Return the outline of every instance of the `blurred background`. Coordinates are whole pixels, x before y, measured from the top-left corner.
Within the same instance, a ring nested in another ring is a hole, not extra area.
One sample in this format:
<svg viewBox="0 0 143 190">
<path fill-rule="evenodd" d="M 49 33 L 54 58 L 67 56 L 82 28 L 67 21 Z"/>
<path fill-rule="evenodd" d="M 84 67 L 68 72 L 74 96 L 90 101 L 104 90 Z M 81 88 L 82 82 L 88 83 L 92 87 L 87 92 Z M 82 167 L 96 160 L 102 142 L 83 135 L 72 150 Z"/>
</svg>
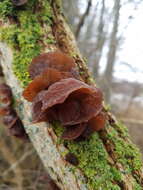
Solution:
<svg viewBox="0 0 143 190">
<path fill-rule="evenodd" d="M 143 130 L 143 44 L 142 46 L 143 38 L 143 25 L 141 24 L 143 19 L 143 0 L 67 0 L 63 0 L 64 10 L 67 20 L 74 33 L 80 50 L 86 61 L 91 73 L 94 77 L 97 84 L 103 90 L 105 99 L 111 110 L 116 116 L 126 124 L 132 137 L 132 139 L 138 146 L 143 154 L 143 140 L 142 136 Z"/>
<path fill-rule="evenodd" d="M 143 27 L 142 23 L 143 17 L 143 0 L 67 0 L 63 0 L 63 8 L 67 21 L 75 35 L 78 45 L 95 80 L 99 87 L 103 89 L 105 99 L 109 106 L 109 108 L 128 128 L 132 139 L 137 145 L 143 153 L 143 140 L 142 136 L 143 130 L 143 65 L 143 47 L 142 43 L 143 39 Z M 7 135 L 5 130 L 0 121 L 0 190 L 59 190 L 50 179 L 30 142 L 25 144 L 16 138 L 7 136 Z M 3 82 L 1 77 L 0 82 Z"/>
</svg>

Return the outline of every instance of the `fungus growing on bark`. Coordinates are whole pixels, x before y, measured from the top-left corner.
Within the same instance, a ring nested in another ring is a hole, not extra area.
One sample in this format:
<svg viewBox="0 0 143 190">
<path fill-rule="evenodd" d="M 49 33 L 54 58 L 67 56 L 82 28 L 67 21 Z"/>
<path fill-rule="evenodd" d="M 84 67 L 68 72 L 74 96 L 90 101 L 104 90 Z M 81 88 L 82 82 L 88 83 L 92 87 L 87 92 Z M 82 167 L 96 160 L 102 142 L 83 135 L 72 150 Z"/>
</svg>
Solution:
<svg viewBox="0 0 143 190">
<path fill-rule="evenodd" d="M 61 72 L 70 72 L 73 78 L 79 78 L 79 75 L 73 58 L 72 58 L 58 50 L 54 52 L 45 53 L 38 56 L 33 59 L 31 64 L 29 68 L 29 72 L 31 79 L 33 79 L 38 75 L 45 71 L 48 68 L 52 68 L 57 70 Z"/>
<path fill-rule="evenodd" d="M 55 83 L 48 88 L 48 90 L 41 91 L 35 98 L 33 102 L 33 120 L 34 122 L 38 122 L 43 121 L 47 113 L 47 120 L 50 121 L 51 119 L 55 119 L 60 121 L 62 125 L 73 125 L 81 123 L 86 122 L 93 117 L 93 116 L 98 114 L 102 109 L 102 94 L 100 90 L 94 87 L 92 87 L 88 85 L 81 81 L 71 78 L 67 78 L 69 79 L 63 79 L 58 82 Z M 49 118 L 52 116 L 54 118 Z"/>
<path fill-rule="evenodd" d="M 72 77 L 70 73 L 71 72 L 59 72 L 59 71 L 55 69 L 51 69 L 49 68 L 42 72 L 42 74 L 41 74 L 34 78 L 34 79 L 27 87 L 24 91 L 23 94 L 24 98 L 29 101 L 33 101 L 33 100 L 38 93 L 43 90 L 48 88 L 49 86 L 58 81 L 62 79 Z"/>
<path fill-rule="evenodd" d="M 103 107 L 102 104 L 102 93 L 98 88 L 88 85 L 81 81 L 78 73 L 76 67 L 74 60 L 70 57 L 60 51 L 53 52 L 42 54 L 33 59 L 31 64 L 29 68 L 29 72 L 30 76 L 33 80 L 26 88 L 23 93 L 24 98 L 32 102 L 33 123 L 45 121 L 51 122 L 57 120 L 61 122 L 65 129 L 61 137 L 66 140 L 72 140 L 76 139 L 80 137 L 85 138 L 89 136 L 95 131 L 97 131 L 103 128 L 105 124 L 105 118 L 103 113 L 101 112 Z"/>
<path fill-rule="evenodd" d="M 18 138 L 20 138 L 24 140 L 27 140 L 28 139 L 28 135 L 26 133 L 23 125 L 21 121 L 18 117 L 15 111 L 11 108 L 9 108 L 9 113 L 5 115 L 4 114 L 3 121 L 3 122 L 7 127 L 9 135 L 14 136 Z"/>
<path fill-rule="evenodd" d="M 87 124 L 92 131 L 98 131 L 104 128 L 106 121 L 106 116 L 107 118 L 106 113 L 102 112 L 100 112 L 100 113 L 89 120 Z"/>
<path fill-rule="evenodd" d="M 13 4 L 16 6 L 21 6 L 27 3 L 29 1 L 27 0 L 12 0 Z"/>
<path fill-rule="evenodd" d="M 63 133 L 62 138 L 66 140 L 75 140 L 73 139 L 83 140 L 89 138 L 92 133 L 96 131 L 99 131 L 105 127 L 106 119 L 106 113 L 105 113 L 101 111 L 98 115 L 90 119 L 88 122 L 79 124 L 78 125 L 70 126 L 65 126 L 65 131 Z"/>
<path fill-rule="evenodd" d="M 9 114 L 10 110 L 10 107 L 8 106 L 4 106 L 6 107 L 0 107 L 0 115 L 3 116 Z"/>
<path fill-rule="evenodd" d="M 0 84 L 0 101 L 8 106 L 8 105 L 12 104 L 12 94 L 11 90 L 8 85 L 7 85 L 3 83 L 4 84 Z"/>
<path fill-rule="evenodd" d="M 87 126 L 87 123 L 85 123 L 81 124 L 83 123 L 80 124 L 71 126 L 67 126 L 64 128 L 66 128 L 64 132 L 63 133 L 61 138 L 65 139 L 66 140 L 72 140 L 76 139 L 83 133 Z"/>
<path fill-rule="evenodd" d="M 23 125 L 21 121 L 17 115 L 17 114 L 13 108 L 12 107 L 12 94 L 11 90 L 9 86 L 5 84 L 1 84 L 0 87 L 0 102 L 5 105 L 4 106 L 0 108 L 0 115 L 3 116 L 3 122 L 4 124 L 7 128 L 9 135 L 16 136 L 14 137 L 20 138 L 24 140 L 28 140 L 28 137 L 26 133 Z"/>
<path fill-rule="evenodd" d="M 10 135 L 14 136 L 23 140 L 29 140 L 29 138 L 25 131 L 24 127 L 20 119 L 18 117 L 17 119 L 13 125 L 9 128 L 8 129 Z"/>
<path fill-rule="evenodd" d="M 73 165 L 77 166 L 79 163 L 79 162 L 76 156 L 72 153 L 68 153 L 65 157 L 65 160 L 72 164 Z"/>
</svg>

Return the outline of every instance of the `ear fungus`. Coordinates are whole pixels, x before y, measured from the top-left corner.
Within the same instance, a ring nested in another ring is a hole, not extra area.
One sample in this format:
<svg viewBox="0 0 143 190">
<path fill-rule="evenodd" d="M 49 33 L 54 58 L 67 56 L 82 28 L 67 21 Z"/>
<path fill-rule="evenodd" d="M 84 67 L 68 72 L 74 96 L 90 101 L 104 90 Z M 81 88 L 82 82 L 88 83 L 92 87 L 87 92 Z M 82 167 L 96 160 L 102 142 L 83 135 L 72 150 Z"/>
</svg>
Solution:
<svg viewBox="0 0 143 190">
<path fill-rule="evenodd" d="M 47 69 L 41 74 L 36 77 L 35 78 L 27 87 L 24 91 L 23 94 L 24 98 L 27 100 L 32 102 L 33 100 L 39 92 L 46 89 L 51 85 L 56 82 L 64 78 L 67 78 L 72 77 L 70 73 L 68 72 L 59 72 L 58 70 L 49 68 L 50 69 Z"/>
<path fill-rule="evenodd" d="M 67 78 L 69 79 L 63 79 L 58 82 L 57 82 L 50 86 L 48 90 L 43 91 L 37 95 L 33 102 L 33 113 L 34 122 L 39 122 L 43 117 L 43 113 L 45 116 L 45 112 L 47 112 L 47 120 L 48 118 L 48 112 L 52 111 L 54 114 L 56 118 L 56 120 L 58 120 L 64 125 L 73 125 L 78 124 L 84 122 L 86 122 L 95 115 L 96 115 L 101 111 L 102 107 L 102 95 L 99 89 L 91 87 L 83 82 L 72 78 Z M 37 107 L 37 104 L 42 106 L 40 107 L 39 108 L 38 115 L 34 113 L 36 111 L 35 107 Z M 68 114 L 67 112 L 68 109 Z"/>
<path fill-rule="evenodd" d="M 45 121 L 52 122 L 53 120 L 57 120 L 61 122 L 65 129 L 61 137 L 66 140 L 73 140 L 81 137 L 85 138 L 91 135 L 94 131 L 98 131 L 104 128 L 106 120 L 105 114 L 102 111 L 103 107 L 102 103 L 103 99 L 102 92 L 98 88 L 88 85 L 80 80 L 79 74 L 78 74 L 74 60 L 70 57 L 60 51 L 53 52 L 42 54 L 33 59 L 31 64 L 29 68 L 29 72 L 30 76 L 33 80 L 26 88 L 23 93 L 24 98 L 32 102 L 33 123 Z"/>
<path fill-rule="evenodd" d="M 0 84 L 0 101 L 8 106 L 12 104 L 12 93 L 8 85 L 7 85 L 3 83 L 4 84 Z"/>
<path fill-rule="evenodd" d="M 4 106 L 0 108 L 0 115 L 3 116 L 3 122 L 6 127 L 7 127 L 8 133 L 8 134 L 24 140 L 28 140 L 28 137 L 26 133 L 23 125 L 21 121 L 17 115 L 17 114 L 14 109 L 13 111 L 12 104 L 12 94 L 11 90 L 9 86 L 5 84 L 1 84 L 0 87 L 0 100 L 3 105 Z"/>
<path fill-rule="evenodd" d="M 63 133 L 61 138 L 65 139 L 66 140 L 73 140 L 77 138 L 83 133 L 87 126 L 87 123 L 83 123 L 82 125 L 82 123 L 77 125 L 64 127 L 66 128 L 64 132 Z"/>
<path fill-rule="evenodd" d="M 48 68 L 56 69 L 57 70 L 61 72 L 70 72 L 73 77 L 78 78 L 79 76 L 78 71 L 77 71 L 75 63 L 73 58 L 72 58 L 58 50 L 54 52 L 45 53 L 38 56 L 33 59 L 31 64 L 29 68 L 29 72 L 31 79 L 33 79 L 40 74 L 41 74 Z"/>
<path fill-rule="evenodd" d="M 95 116 L 88 121 L 88 125 L 92 131 L 99 131 L 104 128 L 104 127 L 106 123 L 107 116 L 106 113 L 104 113 L 103 111 L 101 112 L 96 116 Z"/>
</svg>

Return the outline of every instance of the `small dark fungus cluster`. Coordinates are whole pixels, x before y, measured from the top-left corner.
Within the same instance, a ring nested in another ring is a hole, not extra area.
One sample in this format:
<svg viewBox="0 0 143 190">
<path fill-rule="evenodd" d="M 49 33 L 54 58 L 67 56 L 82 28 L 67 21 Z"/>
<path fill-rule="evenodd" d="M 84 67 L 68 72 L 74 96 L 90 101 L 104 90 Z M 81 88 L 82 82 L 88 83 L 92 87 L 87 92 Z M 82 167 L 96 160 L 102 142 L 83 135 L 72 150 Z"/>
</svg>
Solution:
<svg viewBox="0 0 143 190">
<path fill-rule="evenodd" d="M 76 139 L 80 136 L 86 137 L 95 131 L 99 131 L 104 127 L 106 120 L 106 116 L 102 109 L 103 109 L 102 102 L 103 101 L 102 92 L 98 88 L 88 85 L 80 80 L 80 77 L 77 70 L 74 60 L 70 57 L 59 51 L 54 51 L 56 52 L 42 54 L 38 57 L 34 58 L 29 68 L 29 72 L 30 76 L 33 80 L 26 88 L 23 93 L 24 98 L 32 102 L 32 106 L 33 122 L 39 122 L 46 121 L 51 122 L 57 120 L 61 122 L 65 129 L 62 136 L 63 139 L 71 140 Z"/>
<path fill-rule="evenodd" d="M 79 162 L 76 156 L 72 153 L 68 153 L 67 155 L 66 153 L 65 160 L 73 165 L 77 166 L 79 163 Z"/>
<path fill-rule="evenodd" d="M 28 140 L 28 137 L 24 129 L 23 125 L 16 112 L 12 107 L 12 94 L 11 90 L 9 86 L 5 84 L 0 84 L 0 102 L 2 106 L 0 108 L 0 115 L 3 116 L 3 122 L 6 127 L 7 127 L 8 133 L 9 135 L 14 136 L 21 139 L 26 140 Z"/>
<path fill-rule="evenodd" d="M 0 84 L 0 102 L 1 102 L 6 105 L 9 106 L 12 104 L 12 93 L 8 85 L 7 85 L 3 83 L 4 84 Z"/>
<path fill-rule="evenodd" d="M 0 77 L 3 77 L 3 73 L 1 65 L 0 68 Z"/>
<path fill-rule="evenodd" d="M 27 0 L 12 0 L 12 3 L 16 6 L 20 6 L 24 5 L 29 1 Z"/>
</svg>

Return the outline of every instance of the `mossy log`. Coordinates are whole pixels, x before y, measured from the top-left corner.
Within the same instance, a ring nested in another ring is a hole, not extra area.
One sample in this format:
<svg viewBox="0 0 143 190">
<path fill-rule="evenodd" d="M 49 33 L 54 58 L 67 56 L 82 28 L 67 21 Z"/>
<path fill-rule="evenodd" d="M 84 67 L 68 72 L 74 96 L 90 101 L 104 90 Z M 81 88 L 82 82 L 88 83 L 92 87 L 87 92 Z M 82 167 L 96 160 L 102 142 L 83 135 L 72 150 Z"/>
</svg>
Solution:
<svg viewBox="0 0 143 190">
<path fill-rule="evenodd" d="M 63 190 L 139 190 L 143 189 L 143 172 L 141 156 L 135 145 L 130 141 L 127 129 L 124 125 L 120 123 L 108 112 L 109 119 L 105 129 L 98 133 L 93 134 L 89 140 L 78 142 L 60 140 L 61 131 L 61 127 L 56 123 L 52 125 L 45 123 L 31 124 L 31 104 L 22 98 L 22 92 L 24 88 L 30 81 L 27 69 L 33 57 L 43 52 L 48 52 L 53 50 L 59 48 L 64 52 L 68 54 L 74 58 L 81 76 L 86 83 L 93 84 L 93 81 L 85 65 L 84 59 L 82 58 L 76 45 L 74 37 L 67 24 L 62 13 L 60 2 L 59 0 L 29 0 L 27 4 L 22 7 L 16 7 L 13 5 L 11 0 L 2 0 L 0 3 L 0 61 L 3 70 L 7 84 L 11 87 L 15 100 L 15 107 L 34 146 L 50 176 L 54 179 L 57 185 Z M 74 153 L 79 161 L 79 166 L 74 166 L 65 161 L 65 157 L 68 152 Z"/>
</svg>

